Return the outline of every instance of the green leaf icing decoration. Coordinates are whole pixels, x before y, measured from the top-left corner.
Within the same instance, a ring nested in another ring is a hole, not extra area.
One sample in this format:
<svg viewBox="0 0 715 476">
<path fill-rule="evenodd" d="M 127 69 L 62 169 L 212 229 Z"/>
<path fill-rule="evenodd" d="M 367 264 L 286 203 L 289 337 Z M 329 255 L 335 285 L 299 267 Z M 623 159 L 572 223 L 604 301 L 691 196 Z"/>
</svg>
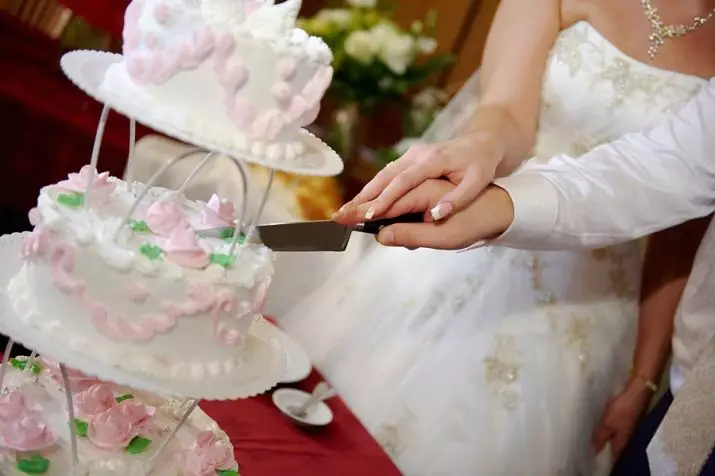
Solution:
<svg viewBox="0 0 715 476">
<path fill-rule="evenodd" d="M 144 244 L 139 248 L 139 252 L 151 260 L 158 260 L 162 258 L 163 254 L 163 250 L 159 246 L 151 244 Z"/>
<path fill-rule="evenodd" d="M 74 419 L 73 421 L 75 429 L 76 435 L 83 438 L 87 436 L 88 428 L 88 423 L 83 421 L 79 419 Z"/>
<path fill-rule="evenodd" d="M 131 229 L 135 232 L 140 233 L 152 233 L 152 231 L 146 222 L 142 220 L 130 220 L 129 225 Z"/>
<path fill-rule="evenodd" d="M 75 192 L 76 193 L 68 193 L 70 194 L 63 193 L 59 194 L 57 198 L 58 203 L 69 207 L 76 208 L 81 207 L 84 203 L 84 194 Z"/>
<path fill-rule="evenodd" d="M 138 436 L 132 439 L 126 448 L 126 451 L 131 454 L 139 454 L 143 452 L 148 448 L 152 440 Z"/>
<path fill-rule="evenodd" d="M 225 239 L 232 239 L 235 231 L 235 230 L 236 229 L 228 227 L 230 228 L 224 228 L 220 230 L 219 234 L 220 238 Z"/>
<path fill-rule="evenodd" d="M 210 259 L 211 263 L 217 264 L 227 268 L 231 266 L 235 263 L 235 256 L 219 253 L 215 253 L 210 255 Z"/>
<path fill-rule="evenodd" d="M 120 403 L 126 400 L 132 399 L 135 397 L 131 394 L 125 394 L 123 395 L 118 396 L 114 399 L 119 403 Z"/>
<path fill-rule="evenodd" d="M 19 460 L 16 465 L 17 469 L 21 472 L 27 474 L 45 474 L 49 469 L 50 464 L 49 460 L 38 454 L 34 454 L 26 458 Z"/>
<path fill-rule="evenodd" d="M 24 371 L 27 366 L 27 359 L 11 358 L 9 362 L 12 367 L 18 370 Z M 38 376 L 41 372 L 42 368 L 39 362 L 34 358 L 31 364 L 31 372 Z"/>
<path fill-rule="evenodd" d="M 217 474 L 220 476 L 240 476 L 240 474 L 235 470 L 217 470 Z"/>
</svg>

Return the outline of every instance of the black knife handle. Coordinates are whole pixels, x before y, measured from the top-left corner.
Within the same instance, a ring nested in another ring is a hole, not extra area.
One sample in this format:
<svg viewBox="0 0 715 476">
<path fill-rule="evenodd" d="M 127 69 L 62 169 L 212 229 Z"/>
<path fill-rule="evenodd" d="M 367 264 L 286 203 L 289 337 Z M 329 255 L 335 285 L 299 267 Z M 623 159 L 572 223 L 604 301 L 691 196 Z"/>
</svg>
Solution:
<svg viewBox="0 0 715 476">
<path fill-rule="evenodd" d="M 395 224 L 404 223 L 424 223 L 424 213 L 412 213 L 410 214 L 406 214 L 398 217 L 385 219 L 380 219 L 363 223 L 355 227 L 354 230 L 364 233 L 376 235 L 385 227 Z"/>
</svg>

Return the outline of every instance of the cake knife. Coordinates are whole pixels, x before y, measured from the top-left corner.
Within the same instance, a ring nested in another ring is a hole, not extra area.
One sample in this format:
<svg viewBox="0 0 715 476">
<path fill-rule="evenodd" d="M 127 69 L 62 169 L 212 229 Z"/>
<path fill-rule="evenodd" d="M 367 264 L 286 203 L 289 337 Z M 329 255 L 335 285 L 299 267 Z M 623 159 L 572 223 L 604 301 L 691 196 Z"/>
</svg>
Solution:
<svg viewBox="0 0 715 476">
<path fill-rule="evenodd" d="M 346 250 L 351 235 L 353 231 L 375 235 L 383 228 L 390 225 L 400 223 L 420 223 L 424 221 L 424 214 L 408 214 L 395 218 L 376 220 L 359 224 L 354 226 L 346 226 L 329 220 L 321 221 L 312 221 L 259 225 L 256 229 L 258 241 L 274 251 L 281 252 L 341 252 Z M 197 230 L 197 234 L 202 237 L 221 238 L 231 235 L 232 229 L 220 228 L 216 229 Z"/>
</svg>

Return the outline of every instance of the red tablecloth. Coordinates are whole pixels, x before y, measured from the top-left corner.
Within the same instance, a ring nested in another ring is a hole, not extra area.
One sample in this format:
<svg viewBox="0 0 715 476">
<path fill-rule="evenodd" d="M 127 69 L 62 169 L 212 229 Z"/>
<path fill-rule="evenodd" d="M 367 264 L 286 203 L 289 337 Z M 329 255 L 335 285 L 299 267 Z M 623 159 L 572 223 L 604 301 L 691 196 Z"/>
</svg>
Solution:
<svg viewBox="0 0 715 476">
<path fill-rule="evenodd" d="M 242 467 L 241 476 L 396 476 L 400 473 L 380 447 L 340 399 L 336 397 L 327 402 L 333 411 L 336 419 L 324 429 L 302 429 L 293 424 L 272 405 L 270 393 L 252 399 L 233 402 L 204 402 L 200 405 L 204 411 L 217 421 L 223 430 L 231 437 L 237 460 Z M 322 379 L 315 371 L 309 378 L 296 387 L 309 391 Z"/>
</svg>

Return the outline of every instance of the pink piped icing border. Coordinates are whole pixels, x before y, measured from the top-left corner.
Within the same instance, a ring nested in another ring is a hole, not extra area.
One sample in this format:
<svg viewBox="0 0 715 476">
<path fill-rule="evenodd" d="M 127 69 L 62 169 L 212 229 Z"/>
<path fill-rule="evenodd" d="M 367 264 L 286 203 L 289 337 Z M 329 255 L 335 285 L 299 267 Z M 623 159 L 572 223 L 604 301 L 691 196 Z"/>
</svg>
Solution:
<svg viewBox="0 0 715 476">
<path fill-rule="evenodd" d="M 297 127 L 312 123 L 319 113 L 321 100 L 332 80 L 333 70 L 330 66 L 322 66 L 300 91 L 294 91 L 289 83 L 296 75 L 298 63 L 293 57 L 283 57 L 277 62 L 276 67 L 279 79 L 270 89 L 277 105 L 260 113 L 248 98 L 238 97 L 238 93 L 250 80 L 250 71 L 234 54 L 236 47 L 235 39 L 230 34 L 214 32 L 210 27 L 199 28 L 175 45 L 163 45 L 152 32 L 142 32 L 139 25 L 144 8 L 153 6 L 149 0 L 133 0 L 126 10 L 124 34 L 124 55 L 128 74 L 136 83 L 144 85 L 162 85 L 181 72 L 195 69 L 204 62 L 213 59 L 214 71 L 223 90 L 226 112 L 233 123 L 252 140 L 274 140 L 292 126 Z M 154 3 L 153 18 L 161 25 L 165 25 L 173 13 L 171 6 L 164 2 Z M 261 3 L 260 1 L 246 2 L 246 15 L 253 13 Z"/>
<path fill-rule="evenodd" d="M 90 321 L 101 334 L 116 342 L 148 342 L 158 335 L 170 331 L 178 324 L 179 318 L 194 316 L 201 313 L 208 313 L 214 338 L 222 345 L 227 346 L 241 345 L 245 340 L 245 336 L 221 320 L 221 312 L 233 313 L 232 319 L 237 321 L 259 315 L 262 311 L 270 284 L 270 277 L 265 278 L 258 283 L 255 289 L 255 298 L 253 302 L 238 302 L 232 289 L 224 286 L 192 283 L 188 285 L 186 298 L 182 301 L 164 303 L 161 307 L 161 312 L 144 314 L 136 322 L 121 316 L 111 316 L 106 306 L 92 298 L 86 291 L 85 283 L 73 276 L 76 257 L 76 252 L 73 247 L 60 241 L 55 234 L 42 226 L 37 226 L 34 231 L 25 237 L 22 247 L 22 258 L 30 263 L 49 257 L 50 270 L 53 282 L 61 292 L 75 297 L 90 317 Z"/>
</svg>

